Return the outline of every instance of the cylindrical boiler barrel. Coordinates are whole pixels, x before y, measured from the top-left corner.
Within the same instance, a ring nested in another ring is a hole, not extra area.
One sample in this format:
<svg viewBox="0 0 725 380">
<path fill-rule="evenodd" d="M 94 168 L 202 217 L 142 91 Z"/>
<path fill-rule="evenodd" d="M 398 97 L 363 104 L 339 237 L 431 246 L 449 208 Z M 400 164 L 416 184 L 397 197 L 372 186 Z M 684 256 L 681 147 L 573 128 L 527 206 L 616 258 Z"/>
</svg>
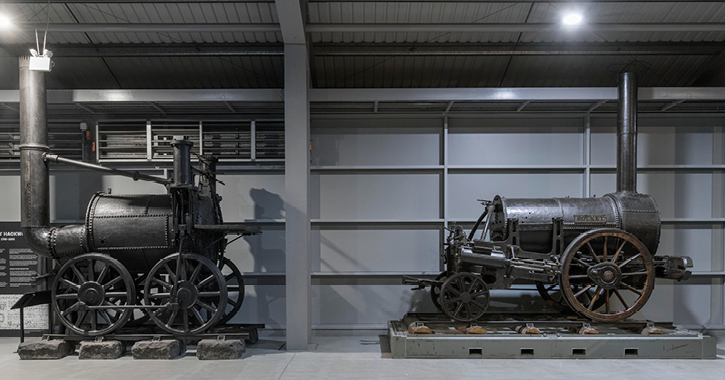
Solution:
<svg viewBox="0 0 725 380">
<path fill-rule="evenodd" d="M 114 195 L 102 193 L 98 193 L 93 196 L 89 205 L 86 217 L 86 226 L 90 251 L 105 253 L 119 260 L 132 272 L 146 272 L 161 259 L 167 255 L 178 251 L 178 245 L 173 228 L 172 200 L 170 195 Z"/>
<path fill-rule="evenodd" d="M 523 199 L 505 198 L 498 196 L 494 199 L 494 211 L 491 221 L 491 240 L 506 240 L 508 236 L 508 220 L 518 219 L 519 244 L 523 250 L 546 253 L 551 251 L 553 244 L 553 219 L 562 218 L 563 226 L 564 245 L 567 245 L 580 234 L 589 230 L 608 227 L 621 229 L 631 233 L 643 242 L 653 255 L 657 250 L 660 232 L 660 216 L 653 198 L 649 195 L 633 193 L 612 193 L 599 198 L 571 198 Z"/>
</svg>

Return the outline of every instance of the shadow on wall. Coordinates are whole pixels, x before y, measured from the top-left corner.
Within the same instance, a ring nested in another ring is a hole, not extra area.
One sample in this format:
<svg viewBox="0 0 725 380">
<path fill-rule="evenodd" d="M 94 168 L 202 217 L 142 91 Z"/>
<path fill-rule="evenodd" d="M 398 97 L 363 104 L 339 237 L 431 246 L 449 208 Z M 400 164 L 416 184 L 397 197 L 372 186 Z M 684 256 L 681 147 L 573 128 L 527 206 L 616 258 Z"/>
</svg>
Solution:
<svg viewBox="0 0 725 380">
<path fill-rule="evenodd" d="M 243 237 L 249 245 L 254 257 L 254 272 L 277 272 L 281 267 L 284 271 L 285 260 L 284 249 L 265 247 L 264 234 Z M 279 325 L 283 324 L 285 320 L 278 320 L 274 318 L 284 318 L 284 314 L 280 316 L 271 315 L 269 305 L 274 301 L 285 298 L 285 289 L 280 286 L 256 284 L 255 289 L 255 297 L 245 298 L 245 304 L 256 303 L 256 317 L 260 322 L 265 323 L 269 321 Z M 254 203 L 254 219 L 283 219 L 283 202 L 281 197 L 264 189 L 251 188 L 250 195 Z M 280 245 L 284 247 L 284 242 Z"/>
</svg>

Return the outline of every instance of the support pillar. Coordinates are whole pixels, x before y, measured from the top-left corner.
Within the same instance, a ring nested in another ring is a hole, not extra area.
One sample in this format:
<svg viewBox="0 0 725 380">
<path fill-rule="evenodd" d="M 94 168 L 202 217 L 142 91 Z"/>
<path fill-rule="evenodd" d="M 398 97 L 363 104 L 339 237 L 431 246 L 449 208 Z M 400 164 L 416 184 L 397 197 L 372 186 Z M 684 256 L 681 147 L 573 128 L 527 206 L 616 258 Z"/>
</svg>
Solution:
<svg viewBox="0 0 725 380">
<path fill-rule="evenodd" d="M 286 242 L 285 246 L 286 260 L 286 331 L 287 350 L 307 350 L 311 337 L 311 287 L 310 226 L 309 200 L 310 152 L 310 123 L 308 91 L 308 61 L 306 44 L 285 44 L 284 50 L 285 84 L 285 196 Z"/>
</svg>

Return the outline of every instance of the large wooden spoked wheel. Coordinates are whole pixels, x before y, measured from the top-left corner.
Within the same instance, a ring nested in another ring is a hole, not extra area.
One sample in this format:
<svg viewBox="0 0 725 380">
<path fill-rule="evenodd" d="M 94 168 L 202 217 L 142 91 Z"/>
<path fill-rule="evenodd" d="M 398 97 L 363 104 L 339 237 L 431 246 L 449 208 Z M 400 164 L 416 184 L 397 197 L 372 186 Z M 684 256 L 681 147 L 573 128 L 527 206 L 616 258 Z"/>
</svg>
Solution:
<svg viewBox="0 0 725 380">
<path fill-rule="evenodd" d="M 135 304 L 135 289 L 133 279 L 127 269 L 117 260 L 107 255 L 98 253 L 90 253 L 77 256 L 65 263 L 60 269 L 53 282 L 51 293 L 51 301 L 53 310 L 59 317 L 61 323 L 74 333 L 85 336 L 97 336 L 110 333 L 125 325 L 134 310 L 123 307 Z"/>
<path fill-rule="evenodd" d="M 485 313 L 490 301 L 490 293 L 487 285 L 479 275 L 467 272 L 460 272 L 449 277 L 443 284 L 441 288 L 440 303 L 445 314 L 449 317 L 456 321 L 463 322 L 471 322 L 479 319 Z"/>
<path fill-rule="evenodd" d="M 572 311 L 572 310 L 566 300 L 558 282 L 554 283 L 545 283 L 537 281 L 535 283 L 537 291 L 544 301 L 553 308 L 560 311 Z M 599 296 L 596 300 L 593 308 L 596 309 L 604 305 L 605 299 Z M 594 289 L 590 289 L 583 293 L 586 298 L 593 299 Z M 577 293 L 581 289 L 575 288 L 573 293 Z"/>
<path fill-rule="evenodd" d="M 653 258 L 645 245 L 632 234 L 618 229 L 598 229 L 586 232 L 576 238 L 566 249 L 562 256 L 562 268 L 560 278 L 560 286 L 567 302 L 573 310 L 594 321 L 603 322 L 621 321 L 633 315 L 643 307 L 649 298 L 654 287 L 655 273 Z M 599 306 L 597 301 L 604 298 L 604 304 Z M 586 295 L 593 288 L 593 296 Z"/>
<path fill-rule="evenodd" d="M 158 262 L 150 271 L 144 285 L 144 303 L 150 307 L 148 312 L 154 323 L 162 329 L 173 334 L 186 335 L 201 333 L 213 326 L 223 317 L 227 302 L 227 291 L 226 282 L 221 272 L 213 262 L 207 258 L 196 254 L 187 253 L 181 254 L 176 253 L 168 256 Z"/>
</svg>

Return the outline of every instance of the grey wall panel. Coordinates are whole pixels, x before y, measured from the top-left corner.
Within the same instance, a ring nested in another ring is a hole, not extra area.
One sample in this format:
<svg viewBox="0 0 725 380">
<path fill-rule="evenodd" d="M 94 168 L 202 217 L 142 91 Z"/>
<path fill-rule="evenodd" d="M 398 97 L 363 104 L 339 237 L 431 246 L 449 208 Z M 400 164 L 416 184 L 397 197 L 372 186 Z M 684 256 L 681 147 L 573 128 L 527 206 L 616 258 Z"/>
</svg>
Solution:
<svg viewBox="0 0 725 380">
<path fill-rule="evenodd" d="M 312 199 L 312 218 L 329 219 L 377 219 L 398 220 L 421 219 L 436 219 L 440 217 L 439 210 L 439 174 L 377 174 L 361 173 L 359 174 L 313 174 L 311 180 L 313 190 L 316 186 L 315 182 L 319 183 L 319 196 Z"/>
<path fill-rule="evenodd" d="M 66 220 L 70 221 L 79 220 L 84 220 L 88 204 L 93 194 L 99 191 L 108 191 L 103 188 L 105 177 L 99 173 L 90 171 L 74 171 L 70 172 L 55 172 L 50 177 L 50 184 L 51 188 L 50 197 L 50 218 L 55 221 L 60 220 Z M 123 187 L 116 187 L 116 191 L 121 190 L 126 191 Z M 157 185 L 156 186 L 164 190 L 163 186 Z"/>
<path fill-rule="evenodd" d="M 166 194 L 167 192 L 165 186 L 153 182 L 143 181 L 135 181 L 131 178 L 119 176 L 108 176 L 104 175 L 102 178 L 100 191 L 108 191 L 110 188 L 114 194 Z M 157 171 L 152 173 L 144 173 L 162 177 Z"/>
<path fill-rule="evenodd" d="M 524 198 L 577 197 L 581 195 L 582 189 L 581 173 L 556 173 L 522 172 L 520 173 L 493 173 L 479 174 L 457 173 L 449 175 L 449 185 L 448 200 L 449 220 L 476 220 L 484 208 L 477 199 L 492 200 L 496 194 L 510 198 Z"/>
<path fill-rule="evenodd" d="M 638 150 L 637 154 L 638 166 L 659 165 L 709 165 L 713 163 L 713 128 L 692 126 L 674 127 L 649 126 L 638 128 Z M 591 149 L 592 165 L 616 166 L 616 122 L 612 121 L 608 126 L 592 127 L 592 145 Z"/>
<path fill-rule="evenodd" d="M 382 128 L 317 128 L 313 130 L 311 155 L 312 165 L 327 166 L 378 166 L 401 165 L 438 165 L 440 160 L 438 152 L 441 132 L 440 128 L 403 128 L 386 127 Z"/>
<path fill-rule="evenodd" d="M 313 257 L 319 257 L 319 267 L 315 267 L 313 262 L 313 270 L 327 272 L 347 272 L 368 271 L 375 272 L 438 271 L 439 259 L 439 239 L 440 233 L 438 229 L 420 230 L 390 227 L 382 229 L 354 229 L 313 230 L 312 235 L 318 235 L 319 245 L 313 247 L 312 251 Z"/>
<path fill-rule="evenodd" d="M 217 187 L 217 191 L 223 198 L 221 203 L 223 216 L 226 222 L 236 222 L 253 219 L 284 219 L 284 208 L 282 198 L 284 191 L 284 175 L 276 173 L 248 174 L 236 174 L 228 173 L 217 178 L 226 184 Z"/>
<path fill-rule="evenodd" d="M 313 285 L 313 324 L 332 326 L 342 328 L 354 326 L 359 327 L 372 327 L 379 328 L 383 326 L 390 320 L 399 319 L 407 312 L 432 312 L 436 310 L 426 292 L 412 291 L 410 286 L 402 285 L 369 285 L 365 284 L 325 285 Z"/>
<path fill-rule="evenodd" d="M 285 257 L 284 253 L 285 241 L 285 234 L 284 225 L 265 225 L 261 226 L 262 234 L 251 236 L 246 236 L 228 245 L 225 256 L 231 259 L 239 268 L 241 272 L 268 273 L 283 273 L 285 270 Z M 231 235 L 226 238 L 230 241 L 237 236 Z"/>
<path fill-rule="evenodd" d="M 638 192 L 652 195 L 657 203 L 658 207 L 663 218 L 710 218 L 713 214 L 711 190 L 713 177 L 712 173 L 691 173 L 685 172 L 657 171 L 659 172 L 638 173 L 637 188 Z M 599 196 L 616 190 L 616 173 L 593 173 L 591 183 L 591 193 Z"/>
<path fill-rule="evenodd" d="M 7 174 L 2 174 L 0 177 L 0 194 L 3 194 L 3 199 L 0 203 L 0 221 L 7 222 L 15 222 L 20 221 L 21 214 L 20 209 L 20 179 L 19 175 Z"/>
<path fill-rule="evenodd" d="M 583 165 L 582 152 L 583 148 L 582 121 L 577 119 L 551 120 L 552 119 L 537 120 L 531 119 L 526 121 L 506 119 L 498 120 L 478 120 L 474 121 L 453 119 L 449 124 L 449 146 L 448 151 L 449 165 Z M 471 124 L 480 123 L 479 127 L 459 127 L 460 124 Z"/>
<path fill-rule="evenodd" d="M 710 279 L 697 278 L 680 283 L 676 283 L 670 280 L 658 280 L 650 299 L 643 309 L 633 317 L 637 319 L 647 319 L 655 321 L 673 321 L 677 324 L 722 324 L 722 320 L 715 320 L 711 318 L 711 299 L 712 283 Z"/>
<path fill-rule="evenodd" d="M 239 323 L 264 323 L 267 328 L 276 329 L 283 327 L 285 323 L 285 285 L 253 285 L 251 286 L 246 286 L 246 292 L 243 304 L 233 321 Z"/>
<path fill-rule="evenodd" d="M 658 247 L 657 255 L 683 255 L 693 257 L 694 271 L 722 271 L 720 265 L 713 267 L 712 256 L 713 258 L 713 241 L 717 241 L 715 237 L 723 235 L 721 226 L 712 227 L 712 224 L 702 223 L 689 223 L 684 225 L 676 225 L 666 224 L 662 226 L 659 249 Z"/>
</svg>

